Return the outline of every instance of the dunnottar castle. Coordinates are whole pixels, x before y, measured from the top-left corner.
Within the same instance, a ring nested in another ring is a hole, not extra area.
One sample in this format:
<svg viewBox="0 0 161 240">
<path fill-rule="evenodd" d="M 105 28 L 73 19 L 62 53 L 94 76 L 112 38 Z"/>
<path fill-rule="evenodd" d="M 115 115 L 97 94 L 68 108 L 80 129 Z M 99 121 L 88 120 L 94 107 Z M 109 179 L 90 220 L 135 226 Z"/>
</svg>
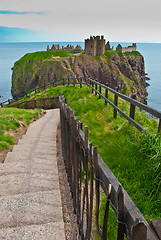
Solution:
<svg viewBox="0 0 161 240">
<path fill-rule="evenodd" d="M 111 49 L 109 41 L 105 44 L 105 41 L 104 36 L 91 36 L 89 37 L 91 38 L 85 39 L 85 46 L 84 53 L 90 55 L 102 55 L 104 54 L 106 50 L 113 50 L 113 46 Z M 55 45 L 53 44 L 50 50 L 49 46 L 47 46 L 47 51 L 63 50 L 67 50 L 72 52 L 74 53 L 78 53 L 82 51 L 82 50 L 81 46 L 78 45 L 74 48 L 73 46 L 68 44 L 67 47 L 64 47 L 60 48 L 59 44 Z M 118 51 L 124 52 L 123 53 L 128 51 L 129 52 L 136 51 L 136 43 L 133 43 L 132 46 L 122 47 L 121 44 L 117 44 L 119 45 L 116 47 L 117 52 Z"/>
<path fill-rule="evenodd" d="M 103 55 L 106 49 L 107 50 L 113 50 L 113 46 L 111 49 L 110 45 L 109 40 L 106 45 L 105 42 L 104 36 L 93 36 L 92 38 L 92 35 L 89 39 L 85 39 L 85 48 L 84 53 L 90 55 Z M 122 51 L 123 53 L 129 51 L 127 52 L 136 51 L 136 43 L 133 43 L 132 46 L 124 47 L 123 47 L 119 44 L 116 48 L 117 51 Z"/>
</svg>

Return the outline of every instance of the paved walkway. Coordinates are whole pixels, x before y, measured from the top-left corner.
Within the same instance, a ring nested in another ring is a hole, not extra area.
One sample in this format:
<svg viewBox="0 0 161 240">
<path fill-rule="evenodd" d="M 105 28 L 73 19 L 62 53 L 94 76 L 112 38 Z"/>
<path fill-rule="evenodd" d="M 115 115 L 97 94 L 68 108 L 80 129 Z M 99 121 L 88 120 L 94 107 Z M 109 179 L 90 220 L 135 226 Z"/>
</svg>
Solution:
<svg viewBox="0 0 161 240">
<path fill-rule="evenodd" d="M 48 110 L 44 117 L 31 124 L 23 138 L 19 140 L 18 145 L 14 146 L 13 151 L 8 153 L 5 162 L 0 165 L 0 240 L 56 240 L 64 240 L 65 238 L 61 199 L 60 195 L 58 174 L 57 165 L 56 136 L 57 126 L 60 120 L 59 108 L 54 110 Z"/>
</svg>

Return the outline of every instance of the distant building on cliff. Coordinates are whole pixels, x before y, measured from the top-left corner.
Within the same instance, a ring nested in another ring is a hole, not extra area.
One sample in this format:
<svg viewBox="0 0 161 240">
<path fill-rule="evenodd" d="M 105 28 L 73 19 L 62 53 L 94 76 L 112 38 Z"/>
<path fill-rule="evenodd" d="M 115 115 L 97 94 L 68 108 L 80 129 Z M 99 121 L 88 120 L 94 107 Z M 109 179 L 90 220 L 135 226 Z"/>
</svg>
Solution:
<svg viewBox="0 0 161 240">
<path fill-rule="evenodd" d="M 132 46 L 124 47 L 121 46 L 121 44 L 118 44 L 118 46 L 116 48 L 117 51 L 122 51 L 124 53 L 125 52 L 129 52 L 136 51 L 136 43 L 133 43 Z"/>
<path fill-rule="evenodd" d="M 82 49 L 80 45 L 78 45 L 75 47 L 73 46 L 68 44 L 66 47 L 64 47 L 62 46 L 61 48 L 59 44 L 53 44 L 51 48 L 50 49 L 48 44 L 47 47 L 47 51 L 51 51 L 64 50 L 69 51 L 73 53 L 78 53 L 82 51 Z"/>
<path fill-rule="evenodd" d="M 94 37 L 90 36 L 90 38 L 86 39 L 85 40 L 85 48 L 84 53 L 90 55 L 103 55 L 106 49 L 107 50 L 113 50 L 113 46 L 111 49 L 109 41 L 108 41 L 105 46 L 105 41 L 104 36 L 92 36 Z M 136 51 L 136 43 L 133 43 L 132 46 L 124 47 L 121 46 L 121 44 L 117 44 L 119 45 L 116 47 L 117 52 L 118 51 L 124 52 L 123 53 L 128 51 L 129 52 Z"/>
<path fill-rule="evenodd" d="M 105 51 L 105 41 L 104 36 L 95 36 L 97 37 L 93 36 L 94 37 L 90 36 L 90 39 L 85 39 L 85 48 L 84 53 L 90 55 L 103 55 Z"/>
</svg>

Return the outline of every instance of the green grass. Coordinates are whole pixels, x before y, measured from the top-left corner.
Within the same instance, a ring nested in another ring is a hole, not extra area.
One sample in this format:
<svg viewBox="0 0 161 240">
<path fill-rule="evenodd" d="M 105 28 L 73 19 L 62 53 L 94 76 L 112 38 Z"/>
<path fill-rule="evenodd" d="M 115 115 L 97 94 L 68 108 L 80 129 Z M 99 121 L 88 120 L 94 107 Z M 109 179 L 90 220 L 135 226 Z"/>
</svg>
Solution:
<svg viewBox="0 0 161 240">
<path fill-rule="evenodd" d="M 112 56 L 110 55 L 116 54 L 117 56 L 117 53 L 120 57 L 121 56 L 123 55 L 121 51 L 111 50 L 106 50 L 104 54 L 105 56 L 110 57 Z"/>
<path fill-rule="evenodd" d="M 14 143 L 13 137 L 10 134 L 10 130 L 14 131 L 20 127 L 21 125 L 21 123 L 28 124 L 30 123 L 33 118 L 37 118 L 41 110 L 36 109 L 34 110 L 25 110 L 13 108 L 0 108 L 0 151 L 4 149 L 8 149 L 9 147 L 9 145 L 13 145 Z"/>
<path fill-rule="evenodd" d="M 135 57 L 140 56 L 141 56 L 140 52 L 136 51 L 133 51 L 129 52 L 125 52 L 124 55 L 127 56 L 134 55 Z"/>
<path fill-rule="evenodd" d="M 86 86 L 81 89 L 77 86 L 62 86 L 58 87 L 53 87 L 45 90 L 37 94 L 30 95 L 29 99 L 35 99 L 60 95 L 64 95 L 67 100 L 67 104 L 73 109 L 78 120 L 82 120 L 84 125 L 89 126 L 89 140 L 92 142 L 93 146 L 98 146 L 98 152 L 107 165 L 118 179 L 135 203 L 148 222 L 152 219 L 161 219 L 161 202 L 160 191 L 161 193 L 160 184 L 161 180 L 160 176 L 161 166 L 161 144 L 160 135 L 156 134 L 158 125 L 155 119 L 149 119 L 147 115 L 136 108 L 136 114 L 135 118 L 139 124 L 140 124 L 153 134 L 153 137 L 139 132 L 135 127 L 128 123 L 128 121 L 118 114 L 117 119 L 113 119 L 113 109 L 108 103 L 106 107 L 103 99 L 99 99 L 98 96 L 91 94 L 91 90 Z M 119 107 L 129 115 L 130 104 L 125 102 L 124 100 L 119 100 Z M 103 212 L 105 202 L 104 197 L 102 197 L 101 204 L 101 211 Z M 112 222 L 116 222 L 111 209 L 111 216 Z M 112 102 L 114 100 L 113 94 L 109 94 L 109 98 Z M 103 215 L 102 213 L 100 217 L 100 222 L 102 221 Z"/>
<path fill-rule="evenodd" d="M 56 51 L 42 51 L 30 53 L 25 54 L 23 57 L 16 62 L 15 63 L 14 67 L 19 63 L 24 61 L 30 63 L 29 61 L 33 62 L 34 61 L 38 61 L 42 60 L 51 59 L 52 55 L 54 57 L 58 56 L 61 57 L 67 57 L 68 55 L 73 56 L 73 54 L 71 52 L 62 50 L 58 50 Z"/>
</svg>

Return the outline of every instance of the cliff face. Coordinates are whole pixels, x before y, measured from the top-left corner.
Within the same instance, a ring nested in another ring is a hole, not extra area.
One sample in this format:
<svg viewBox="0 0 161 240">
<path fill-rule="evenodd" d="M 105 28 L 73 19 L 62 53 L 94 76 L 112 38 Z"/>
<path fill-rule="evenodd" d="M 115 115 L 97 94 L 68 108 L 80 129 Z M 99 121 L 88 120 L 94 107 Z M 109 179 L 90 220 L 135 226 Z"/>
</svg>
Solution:
<svg viewBox="0 0 161 240">
<path fill-rule="evenodd" d="M 129 96 L 133 90 L 137 95 L 137 99 L 145 103 L 147 94 L 146 89 L 144 62 L 142 55 L 138 54 L 137 55 L 129 54 L 118 54 L 114 53 L 107 56 L 102 56 L 98 57 L 86 55 L 82 54 L 82 55 L 73 57 L 65 58 L 56 58 L 45 60 L 35 61 L 31 59 L 27 61 L 19 61 L 15 63 L 13 71 L 12 80 L 12 93 L 14 97 L 19 96 L 38 85 L 55 81 L 63 77 L 89 77 L 108 84 L 111 88 L 119 87 L 119 91 Z"/>
</svg>

